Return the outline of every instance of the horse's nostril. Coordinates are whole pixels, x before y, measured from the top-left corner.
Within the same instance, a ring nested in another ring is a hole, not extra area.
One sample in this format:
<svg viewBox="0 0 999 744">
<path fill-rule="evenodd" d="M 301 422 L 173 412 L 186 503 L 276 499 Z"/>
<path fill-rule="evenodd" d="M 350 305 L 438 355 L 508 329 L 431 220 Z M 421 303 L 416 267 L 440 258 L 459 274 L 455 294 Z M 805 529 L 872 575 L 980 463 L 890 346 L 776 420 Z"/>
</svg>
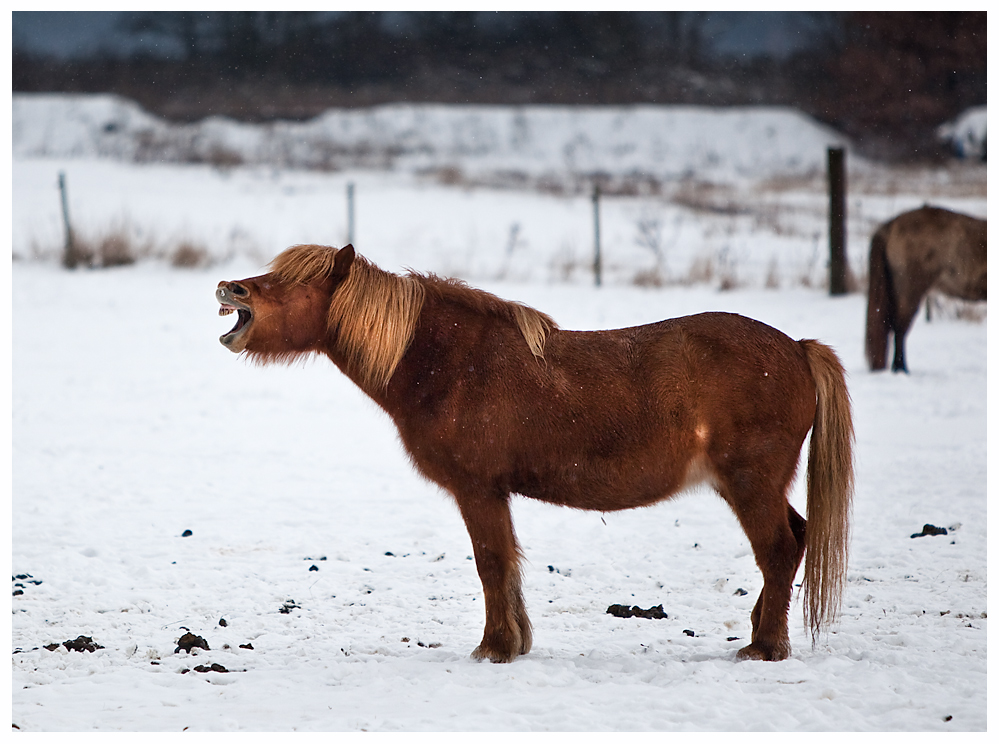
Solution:
<svg viewBox="0 0 999 744">
<path fill-rule="evenodd" d="M 229 287 L 230 291 L 233 295 L 242 297 L 248 295 L 249 293 L 247 289 L 241 285 L 236 283 L 230 283 Z"/>
</svg>

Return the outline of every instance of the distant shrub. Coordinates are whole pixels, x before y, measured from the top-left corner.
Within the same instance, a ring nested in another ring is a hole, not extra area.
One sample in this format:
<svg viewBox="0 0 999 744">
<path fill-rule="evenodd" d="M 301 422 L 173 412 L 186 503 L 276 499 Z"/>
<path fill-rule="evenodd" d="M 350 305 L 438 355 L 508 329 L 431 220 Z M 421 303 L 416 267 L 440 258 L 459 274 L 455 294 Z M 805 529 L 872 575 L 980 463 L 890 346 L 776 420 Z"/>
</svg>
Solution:
<svg viewBox="0 0 999 744">
<path fill-rule="evenodd" d="M 209 164 L 218 169 L 224 171 L 240 166 L 245 162 L 242 154 L 218 144 L 213 144 L 204 160 Z"/>
<path fill-rule="evenodd" d="M 644 269 L 637 272 L 633 278 L 633 284 L 640 287 L 651 288 L 658 288 L 664 286 L 665 282 L 658 266 L 651 269 Z"/>
<path fill-rule="evenodd" d="M 182 241 L 174 250 L 171 256 L 171 265 L 176 268 L 198 268 L 207 266 L 210 263 L 208 251 L 204 248 L 189 241 Z"/>
<path fill-rule="evenodd" d="M 129 237 L 123 232 L 114 232 L 102 238 L 98 245 L 97 252 L 101 267 L 108 267 L 129 265 L 136 262 L 136 251 Z"/>
<path fill-rule="evenodd" d="M 780 286 L 780 279 L 778 265 L 776 257 L 774 255 L 771 259 L 768 265 L 767 274 L 764 283 L 765 288 L 770 289 L 778 289 Z"/>
<path fill-rule="evenodd" d="M 710 283 L 713 279 L 715 274 L 714 261 L 710 256 L 699 256 L 693 260 L 688 270 L 686 280 L 686 284 Z"/>
<path fill-rule="evenodd" d="M 68 269 L 75 269 L 79 267 L 93 268 L 95 260 L 95 251 L 88 241 L 78 236 L 74 236 L 70 241 L 63 253 L 62 260 L 63 266 Z"/>
<path fill-rule="evenodd" d="M 61 250 L 63 266 L 69 269 L 84 268 L 107 268 L 134 264 L 140 256 L 148 254 L 149 248 L 137 244 L 133 235 L 134 231 L 124 224 L 98 234 L 90 234 L 74 230 L 70 246 Z"/>
<path fill-rule="evenodd" d="M 113 228 L 102 234 L 94 235 L 74 233 L 69 250 L 60 249 L 62 265 L 69 269 L 83 268 L 94 269 L 132 265 L 141 259 L 166 260 L 172 267 L 185 269 L 206 267 L 212 264 L 211 255 L 205 247 L 190 239 L 184 239 L 155 246 L 148 240 L 144 242 L 135 237 L 143 231 L 125 226 Z M 54 252 L 50 249 L 43 250 L 34 244 L 31 252 L 36 258 L 51 257 Z"/>
</svg>

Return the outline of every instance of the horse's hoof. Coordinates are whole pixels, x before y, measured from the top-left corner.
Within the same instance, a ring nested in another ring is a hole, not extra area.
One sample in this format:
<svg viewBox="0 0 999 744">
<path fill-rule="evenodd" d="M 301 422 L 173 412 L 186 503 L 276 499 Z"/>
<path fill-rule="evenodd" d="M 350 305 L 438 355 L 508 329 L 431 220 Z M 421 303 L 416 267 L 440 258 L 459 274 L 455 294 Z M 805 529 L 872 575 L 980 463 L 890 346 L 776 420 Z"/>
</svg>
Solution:
<svg viewBox="0 0 999 744">
<path fill-rule="evenodd" d="M 487 660 L 496 663 L 510 663 L 519 655 L 515 652 L 503 652 L 493 649 L 484 648 L 481 644 L 471 654 L 472 660 Z"/>
<path fill-rule="evenodd" d="M 779 661 L 787 658 L 790 654 L 790 648 L 769 648 L 757 642 L 754 642 L 749 645 L 739 650 L 736 656 L 737 660 L 748 660 Z"/>
</svg>

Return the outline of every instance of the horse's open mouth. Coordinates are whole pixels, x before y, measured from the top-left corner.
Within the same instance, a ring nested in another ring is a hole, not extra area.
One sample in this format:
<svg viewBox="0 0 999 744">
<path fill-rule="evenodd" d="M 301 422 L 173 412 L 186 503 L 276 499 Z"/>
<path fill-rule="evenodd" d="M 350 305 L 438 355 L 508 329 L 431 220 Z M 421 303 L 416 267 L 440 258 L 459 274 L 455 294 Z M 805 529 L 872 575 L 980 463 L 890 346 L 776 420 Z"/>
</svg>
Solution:
<svg viewBox="0 0 999 744">
<path fill-rule="evenodd" d="M 221 286 L 217 291 L 217 298 L 220 303 L 219 316 L 229 315 L 236 311 L 237 319 L 233 328 L 219 338 L 221 343 L 235 353 L 241 352 L 245 347 L 246 342 L 245 337 L 253 319 L 252 309 L 242 303 L 232 298 L 231 293 Z"/>
</svg>

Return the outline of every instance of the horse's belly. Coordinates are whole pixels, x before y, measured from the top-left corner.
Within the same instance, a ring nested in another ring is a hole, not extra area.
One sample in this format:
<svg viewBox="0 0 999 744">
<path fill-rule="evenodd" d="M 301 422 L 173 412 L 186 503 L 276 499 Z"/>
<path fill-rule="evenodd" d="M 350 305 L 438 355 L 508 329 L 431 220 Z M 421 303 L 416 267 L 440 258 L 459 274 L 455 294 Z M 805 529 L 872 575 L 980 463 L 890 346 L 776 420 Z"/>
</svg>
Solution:
<svg viewBox="0 0 999 744">
<path fill-rule="evenodd" d="M 638 465 L 629 467 L 619 462 L 576 464 L 552 472 L 514 490 L 524 496 L 552 504 L 597 511 L 615 511 L 652 505 L 702 483 L 711 481 L 709 474 L 699 460 L 680 467 L 645 467 Z"/>
</svg>

